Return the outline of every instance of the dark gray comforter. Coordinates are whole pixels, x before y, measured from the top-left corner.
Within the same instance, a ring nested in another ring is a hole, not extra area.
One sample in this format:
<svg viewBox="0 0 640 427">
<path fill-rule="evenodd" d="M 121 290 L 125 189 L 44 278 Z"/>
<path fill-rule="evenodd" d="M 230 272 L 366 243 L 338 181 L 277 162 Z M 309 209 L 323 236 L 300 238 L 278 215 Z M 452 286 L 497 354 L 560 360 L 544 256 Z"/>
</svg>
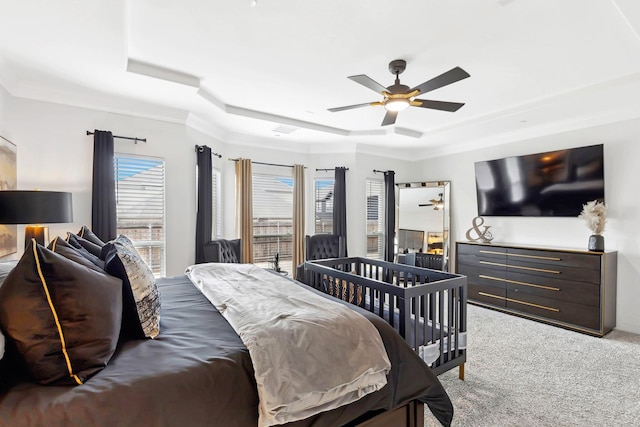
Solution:
<svg viewBox="0 0 640 427">
<path fill-rule="evenodd" d="M 162 304 L 160 335 L 154 340 L 127 341 L 121 344 L 106 368 L 81 386 L 73 387 L 42 386 L 28 381 L 20 381 L 0 395 L 0 426 L 188 426 L 253 427 L 257 425 L 257 411 L 258 399 L 249 352 L 229 324 L 185 276 L 158 280 Z M 354 403 L 298 422 L 286 424 L 291 427 L 344 425 L 370 411 L 391 409 L 414 399 L 423 400 L 446 426 L 450 423 L 453 413 L 451 402 L 437 378 L 389 325 L 375 315 L 354 307 L 371 321 L 380 332 L 392 365 L 388 384 L 381 390 L 366 396 Z"/>
</svg>

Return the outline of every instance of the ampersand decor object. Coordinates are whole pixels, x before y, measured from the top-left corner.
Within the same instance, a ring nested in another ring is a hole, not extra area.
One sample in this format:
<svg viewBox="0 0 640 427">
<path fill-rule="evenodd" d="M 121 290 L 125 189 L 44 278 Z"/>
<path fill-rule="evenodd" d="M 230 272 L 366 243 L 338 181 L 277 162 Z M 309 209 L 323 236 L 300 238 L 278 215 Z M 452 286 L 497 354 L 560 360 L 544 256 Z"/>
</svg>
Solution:
<svg viewBox="0 0 640 427">
<path fill-rule="evenodd" d="M 484 218 L 480 216 L 473 218 L 472 227 L 466 233 L 466 238 L 470 241 L 480 242 L 485 243 L 489 243 L 493 240 L 493 236 L 489 230 L 490 226 L 484 226 L 484 230 L 479 229 L 484 225 Z M 475 231 L 477 237 L 472 239 L 471 235 L 471 231 Z"/>
</svg>

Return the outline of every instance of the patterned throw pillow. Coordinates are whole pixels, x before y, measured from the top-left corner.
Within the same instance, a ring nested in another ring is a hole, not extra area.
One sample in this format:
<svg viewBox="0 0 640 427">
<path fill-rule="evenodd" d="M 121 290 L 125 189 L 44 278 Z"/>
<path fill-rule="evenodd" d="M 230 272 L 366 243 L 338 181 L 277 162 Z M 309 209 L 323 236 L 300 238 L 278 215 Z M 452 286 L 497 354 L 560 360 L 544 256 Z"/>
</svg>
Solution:
<svg viewBox="0 0 640 427">
<path fill-rule="evenodd" d="M 105 271 L 123 280 L 123 316 L 122 333 L 125 338 L 154 338 L 159 334 L 160 304 L 159 294 L 154 275 L 139 255 L 132 243 L 126 236 L 120 235 L 119 237 L 105 244 Z"/>
<path fill-rule="evenodd" d="M 10 272 L 0 290 L 0 323 L 7 339 L 11 341 L 33 378 L 41 384 L 78 385 L 105 367 L 115 351 L 118 340 L 122 316 L 122 281 L 91 267 L 91 262 L 81 259 L 85 265 L 67 258 L 38 244 L 32 239 L 15 268 Z"/>
</svg>

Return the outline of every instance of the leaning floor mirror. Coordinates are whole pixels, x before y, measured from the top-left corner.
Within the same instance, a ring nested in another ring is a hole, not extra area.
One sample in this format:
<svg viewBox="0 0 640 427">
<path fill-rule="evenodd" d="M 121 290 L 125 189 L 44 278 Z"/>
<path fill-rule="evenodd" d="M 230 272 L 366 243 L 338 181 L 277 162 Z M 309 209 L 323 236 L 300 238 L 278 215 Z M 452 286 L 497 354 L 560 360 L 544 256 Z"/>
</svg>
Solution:
<svg viewBox="0 0 640 427">
<path fill-rule="evenodd" d="M 405 263 L 427 268 L 449 271 L 450 244 L 449 240 L 450 218 L 450 181 L 428 181 L 420 182 L 398 183 L 396 202 L 397 206 L 396 235 L 396 258 L 399 263 Z"/>
</svg>

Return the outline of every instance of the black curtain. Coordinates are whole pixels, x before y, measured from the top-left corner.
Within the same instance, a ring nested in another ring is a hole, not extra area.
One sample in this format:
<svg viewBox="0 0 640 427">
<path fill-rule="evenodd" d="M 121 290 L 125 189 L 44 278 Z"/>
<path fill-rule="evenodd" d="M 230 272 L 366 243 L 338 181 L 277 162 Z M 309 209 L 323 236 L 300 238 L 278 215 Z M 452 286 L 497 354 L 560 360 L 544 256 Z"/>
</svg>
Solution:
<svg viewBox="0 0 640 427">
<path fill-rule="evenodd" d="M 115 238 L 117 234 L 114 162 L 114 142 L 112 133 L 109 131 L 104 131 L 94 130 L 93 170 L 92 193 L 92 222 L 91 229 L 102 241 L 106 242 Z"/>
<path fill-rule="evenodd" d="M 385 197 L 385 248 L 384 259 L 389 262 L 393 262 L 395 253 L 394 249 L 395 231 L 395 172 L 390 170 L 384 173 Z"/>
<path fill-rule="evenodd" d="M 196 236 L 195 240 L 196 248 L 196 263 L 201 263 L 205 262 L 204 249 L 204 245 L 211 241 L 212 233 L 212 160 L 210 147 L 206 146 L 196 146 L 197 162 L 197 206 L 196 229 Z"/>
<path fill-rule="evenodd" d="M 345 173 L 347 169 L 344 167 L 336 167 L 335 170 L 334 195 L 333 216 L 333 235 L 344 236 L 345 251 L 346 253 L 347 243 L 347 231 L 346 208 L 346 188 Z"/>
</svg>

